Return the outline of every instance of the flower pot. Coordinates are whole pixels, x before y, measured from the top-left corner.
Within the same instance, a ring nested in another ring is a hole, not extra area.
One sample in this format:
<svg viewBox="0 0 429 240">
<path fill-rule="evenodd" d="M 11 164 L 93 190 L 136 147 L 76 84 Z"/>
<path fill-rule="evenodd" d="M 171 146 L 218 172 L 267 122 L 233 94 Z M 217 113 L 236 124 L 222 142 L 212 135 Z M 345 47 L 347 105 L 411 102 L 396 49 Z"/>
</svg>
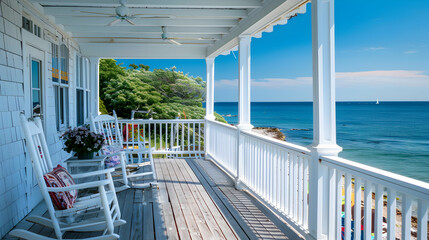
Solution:
<svg viewBox="0 0 429 240">
<path fill-rule="evenodd" d="M 81 152 L 77 153 L 77 155 L 78 159 L 93 159 L 94 157 L 94 152 Z"/>
</svg>

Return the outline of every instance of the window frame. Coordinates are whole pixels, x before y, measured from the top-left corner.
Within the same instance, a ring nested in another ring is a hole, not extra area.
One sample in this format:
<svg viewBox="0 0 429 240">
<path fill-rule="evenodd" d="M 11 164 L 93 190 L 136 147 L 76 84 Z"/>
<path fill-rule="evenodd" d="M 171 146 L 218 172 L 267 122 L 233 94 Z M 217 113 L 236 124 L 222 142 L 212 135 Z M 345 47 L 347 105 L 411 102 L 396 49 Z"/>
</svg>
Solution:
<svg viewBox="0 0 429 240">
<path fill-rule="evenodd" d="M 89 60 L 76 52 L 75 78 L 76 88 L 76 122 L 77 126 L 85 124 L 89 121 L 90 106 L 89 101 L 90 90 L 89 77 L 90 77 L 89 72 Z M 78 93 L 80 91 L 82 98 L 79 102 L 78 97 L 79 95 Z M 78 104 L 80 102 L 84 105 L 79 108 Z M 82 112 L 78 112 L 80 108 Z M 83 116 L 80 115 L 83 114 Z"/>
<path fill-rule="evenodd" d="M 52 67 L 52 84 L 54 92 L 55 108 L 55 114 L 57 131 L 62 131 L 66 129 L 70 126 L 70 108 L 69 104 L 70 88 L 70 83 L 69 79 L 70 73 L 70 51 L 66 44 L 62 42 L 58 43 L 60 44 L 51 43 Z M 67 49 L 68 53 L 63 56 L 63 49 L 62 45 Z M 57 69 L 54 68 L 54 52 L 56 55 L 56 63 Z M 57 80 L 54 80 L 54 71 L 56 70 L 56 74 Z M 64 68 L 63 65 L 62 58 L 64 58 Z M 64 76 L 66 80 L 62 80 Z"/>
</svg>

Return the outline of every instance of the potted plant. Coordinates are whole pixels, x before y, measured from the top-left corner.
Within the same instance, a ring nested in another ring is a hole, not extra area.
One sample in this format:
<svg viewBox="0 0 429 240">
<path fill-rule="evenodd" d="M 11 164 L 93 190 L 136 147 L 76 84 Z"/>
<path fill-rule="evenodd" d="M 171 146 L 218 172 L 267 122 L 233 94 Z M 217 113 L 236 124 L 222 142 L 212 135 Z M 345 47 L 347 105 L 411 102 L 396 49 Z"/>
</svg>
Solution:
<svg viewBox="0 0 429 240">
<path fill-rule="evenodd" d="M 103 145 L 104 139 L 102 135 L 93 132 L 89 130 L 89 128 L 85 126 L 80 126 L 82 127 L 78 127 L 71 129 L 67 130 L 61 137 L 64 141 L 64 150 L 68 152 L 75 152 L 79 160 L 80 159 L 91 159 L 94 157 L 94 153 L 99 151 Z"/>
</svg>

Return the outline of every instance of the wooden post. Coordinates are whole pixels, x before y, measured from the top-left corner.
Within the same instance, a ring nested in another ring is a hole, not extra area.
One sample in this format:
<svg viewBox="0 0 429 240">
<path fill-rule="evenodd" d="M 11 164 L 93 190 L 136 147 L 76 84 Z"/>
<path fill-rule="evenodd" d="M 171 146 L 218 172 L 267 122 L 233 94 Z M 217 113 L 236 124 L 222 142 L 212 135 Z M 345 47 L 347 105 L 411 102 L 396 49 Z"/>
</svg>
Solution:
<svg viewBox="0 0 429 240">
<path fill-rule="evenodd" d="M 90 64 L 90 73 L 91 93 L 92 105 L 91 109 L 92 111 L 91 115 L 95 116 L 99 115 L 99 58 L 97 57 L 91 57 L 89 58 Z"/>
<path fill-rule="evenodd" d="M 251 88 L 250 53 L 251 36 L 249 35 L 239 36 L 239 44 L 238 48 L 239 52 L 239 93 L 238 122 L 237 129 L 238 127 L 237 146 L 237 167 L 236 188 L 240 190 L 244 188 L 241 179 L 243 179 L 244 165 L 244 148 L 242 138 L 241 131 L 247 131 L 252 129 L 253 127 L 250 122 L 250 105 L 251 101 L 250 92 Z"/>
<path fill-rule="evenodd" d="M 327 167 L 321 165 L 319 160 L 320 156 L 337 156 L 342 149 L 336 144 L 335 91 L 335 71 L 334 10 L 334 0 L 312 0 L 312 44 L 313 66 L 313 131 L 312 158 L 310 165 L 309 214 L 309 230 L 311 235 L 317 239 L 333 239 L 336 237 L 328 235 L 329 224 L 335 224 L 335 222 L 329 223 L 329 214 L 335 213 L 335 210 L 331 209 L 335 205 L 329 203 L 329 193 L 336 189 L 334 184 L 330 184 L 328 176 L 334 172 L 329 173 Z"/>
</svg>

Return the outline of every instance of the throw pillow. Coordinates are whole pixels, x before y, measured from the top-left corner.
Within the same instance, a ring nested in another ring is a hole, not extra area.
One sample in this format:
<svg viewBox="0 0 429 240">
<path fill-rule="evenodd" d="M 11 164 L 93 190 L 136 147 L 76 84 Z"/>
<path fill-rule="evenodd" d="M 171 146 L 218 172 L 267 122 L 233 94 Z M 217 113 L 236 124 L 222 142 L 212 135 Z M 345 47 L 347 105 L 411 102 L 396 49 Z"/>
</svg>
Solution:
<svg viewBox="0 0 429 240">
<path fill-rule="evenodd" d="M 114 167 L 120 164 L 120 155 L 116 155 L 110 157 L 105 160 L 105 167 L 109 168 Z M 121 147 L 106 145 L 102 147 L 102 153 L 105 155 L 107 155 L 120 152 L 123 150 Z"/>
<path fill-rule="evenodd" d="M 70 186 L 75 184 L 73 179 L 71 175 L 67 171 L 67 170 L 60 165 L 59 165 L 51 171 L 45 174 L 44 177 L 47 187 L 63 187 Z M 54 205 L 58 210 L 62 210 L 72 208 L 76 200 L 78 192 L 76 189 L 71 191 L 61 192 L 49 192 L 52 201 Z"/>
</svg>

